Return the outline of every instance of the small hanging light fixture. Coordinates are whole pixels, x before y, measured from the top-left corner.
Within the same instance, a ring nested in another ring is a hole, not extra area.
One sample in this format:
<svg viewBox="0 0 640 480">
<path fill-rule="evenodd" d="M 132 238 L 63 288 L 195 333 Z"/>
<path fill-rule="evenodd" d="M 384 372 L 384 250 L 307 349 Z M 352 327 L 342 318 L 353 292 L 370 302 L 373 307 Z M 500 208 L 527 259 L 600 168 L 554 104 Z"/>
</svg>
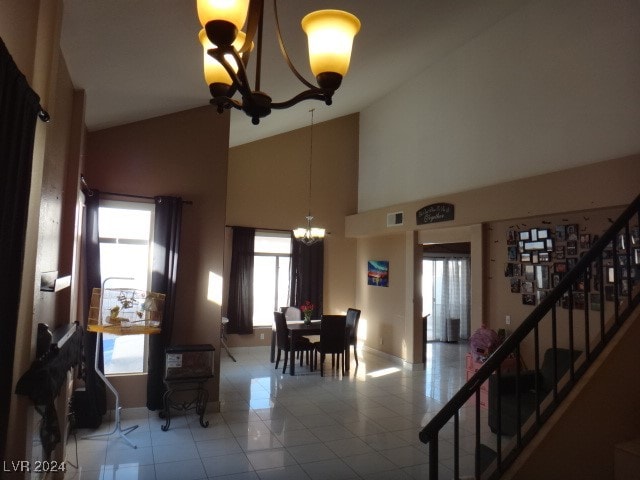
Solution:
<svg viewBox="0 0 640 480">
<path fill-rule="evenodd" d="M 311 226 L 312 221 L 314 217 L 311 214 L 312 173 L 313 141 L 314 109 L 311 109 L 310 145 L 309 164 L 309 176 L 308 199 L 308 214 L 306 217 L 307 223 L 307 227 L 299 227 L 293 230 L 294 237 L 299 241 L 307 245 L 311 245 L 323 239 L 325 235 L 325 229 Z"/>
<path fill-rule="evenodd" d="M 360 20 L 350 13 L 338 10 L 318 10 L 307 15 L 301 20 L 302 29 L 307 33 L 310 66 L 318 85 L 311 84 L 294 67 L 289 57 L 281 35 L 276 0 L 273 2 L 277 38 L 283 58 L 291 71 L 307 89 L 286 101 L 274 102 L 270 96 L 261 90 L 260 83 L 262 56 L 262 37 L 264 10 L 264 0 L 197 0 L 198 17 L 203 28 L 199 37 L 204 50 L 205 78 L 212 97 L 211 101 L 221 114 L 225 109 L 235 108 L 243 111 L 252 118 L 252 123 L 257 125 L 262 118 L 270 114 L 272 109 L 286 109 L 304 100 L 311 99 L 323 101 L 331 106 L 333 93 L 338 89 L 349 68 L 353 40 L 360 28 Z M 255 81 L 251 86 L 247 74 L 250 52 L 255 45 L 257 53 Z M 237 92 L 242 99 L 233 98 Z M 241 31 L 246 21 L 246 32 Z"/>
</svg>

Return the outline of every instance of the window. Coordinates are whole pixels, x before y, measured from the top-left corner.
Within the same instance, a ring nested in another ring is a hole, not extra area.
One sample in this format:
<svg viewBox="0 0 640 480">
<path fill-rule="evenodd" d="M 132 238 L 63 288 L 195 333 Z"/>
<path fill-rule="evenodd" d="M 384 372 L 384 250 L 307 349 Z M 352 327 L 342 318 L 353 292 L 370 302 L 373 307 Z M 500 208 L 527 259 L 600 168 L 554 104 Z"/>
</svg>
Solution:
<svg viewBox="0 0 640 480">
<path fill-rule="evenodd" d="M 253 323 L 254 327 L 263 326 L 271 326 L 273 322 L 273 312 L 284 306 L 288 305 L 290 271 L 291 251 L 291 232 L 256 231 L 254 247 L 254 274 L 253 297 L 254 304 Z"/>
<path fill-rule="evenodd" d="M 135 280 L 112 280 L 106 284 L 106 289 L 120 286 L 145 290 L 150 288 L 150 275 L 153 215 L 154 211 L 154 204 L 105 200 L 100 202 L 99 217 L 100 264 L 102 281 L 110 277 L 131 277 Z M 103 341 L 105 374 L 141 373 L 146 370 L 146 361 L 147 339 L 145 335 L 127 335 L 123 336 L 104 334 Z"/>
</svg>

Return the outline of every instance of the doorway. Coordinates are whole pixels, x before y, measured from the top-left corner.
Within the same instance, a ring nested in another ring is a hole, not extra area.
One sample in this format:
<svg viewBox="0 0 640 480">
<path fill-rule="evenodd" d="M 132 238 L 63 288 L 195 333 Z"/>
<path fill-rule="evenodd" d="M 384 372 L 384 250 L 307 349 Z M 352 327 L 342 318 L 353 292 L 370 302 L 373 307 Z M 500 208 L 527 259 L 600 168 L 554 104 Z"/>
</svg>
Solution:
<svg viewBox="0 0 640 480">
<path fill-rule="evenodd" d="M 470 242 L 438 244 L 423 245 L 422 274 L 422 316 L 424 320 L 424 348 L 426 358 L 427 343 L 434 342 L 448 342 L 468 339 L 470 334 L 471 264 L 470 249 Z M 450 319 L 459 319 L 459 324 L 455 321 Z"/>
</svg>

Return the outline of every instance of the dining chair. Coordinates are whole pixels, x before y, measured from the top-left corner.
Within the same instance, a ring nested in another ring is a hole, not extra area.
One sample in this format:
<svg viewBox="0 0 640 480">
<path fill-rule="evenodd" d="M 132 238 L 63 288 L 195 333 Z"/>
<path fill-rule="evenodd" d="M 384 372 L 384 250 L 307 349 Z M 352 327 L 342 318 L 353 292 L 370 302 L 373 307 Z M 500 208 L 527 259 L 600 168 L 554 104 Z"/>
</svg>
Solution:
<svg viewBox="0 0 640 480">
<path fill-rule="evenodd" d="M 274 319 L 276 327 L 277 353 L 275 364 L 275 368 L 278 369 L 279 362 L 281 357 L 281 353 L 284 349 L 285 354 L 283 368 L 283 373 L 286 373 L 290 349 L 301 353 L 300 358 L 300 365 L 302 365 L 303 357 L 302 352 L 306 352 L 307 356 L 307 362 L 309 365 L 309 354 L 314 348 L 307 338 L 302 337 L 296 341 L 295 345 L 290 345 L 289 330 L 286 322 L 285 315 L 281 312 L 274 312 Z"/>
<path fill-rule="evenodd" d="M 320 340 L 313 344 L 315 350 L 313 355 L 314 369 L 317 369 L 317 353 L 320 352 L 320 370 L 321 376 L 324 376 L 324 361 L 327 354 L 332 354 L 332 370 L 335 366 L 335 358 L 337 354 L 338 367 L 343 375 L 345 372 L 345 351 L 348 347 L 348 341 L 345 315 L 322 315 Z M 340 368 L 340 359 L 342 355 L 342 367 Z"/>
<path fill-rule="evenodd" d="M 347 348 L 349 348 L 349 346 L 353 346 L 353 350 L 356 363 L 356 367 L 360 364 L 358 362 L 357 351 L 357 332 L 361 310 L 349 308 L 346 315 L 346 325 L 348 329 L 349 338 Z"/>
<path fill-rule="evenodd" d="M 302 318 L 302 314 L 301 310 L 297 307 L 293 306 L 289 306 L 287 307 L 282 307 L 282 309 L 281 309 L 285 316 L 286 321 L 292 321 L 301 320 Z"/>
</svg>

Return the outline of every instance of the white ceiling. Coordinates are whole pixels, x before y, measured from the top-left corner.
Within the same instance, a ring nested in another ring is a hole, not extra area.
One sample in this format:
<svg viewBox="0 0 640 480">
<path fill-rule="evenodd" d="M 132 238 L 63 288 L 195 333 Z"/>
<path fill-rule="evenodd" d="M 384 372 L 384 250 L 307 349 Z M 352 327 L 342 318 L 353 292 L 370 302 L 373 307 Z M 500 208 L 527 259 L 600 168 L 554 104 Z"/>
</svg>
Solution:
<svg viewBox="0 0 640 480">
<path fill-rule="evenodd" d="M 200 26 L 196 15 L 196 0 L 65 0 L 61 44 L 74 86 L 86 90 L 86 124 L 90 131 L 128 123 L 208 104 L 210 96 L 202 74 L 202 52 L 197 36 Z M 232 111 L 230 145 L 235 146 L 309 125 L 309 108 L 316 108 L 315 121 L 320 122 L 363 110 L 378 98 L 385 95 L 512 10 L 517 2 L 498 0 L 471 2 L 464 0 L 312 0 L 283 0 L 278 3 L 282 33 L 291 58 L 300 72 L 311 80 L 306 53 L 306 39 L 300 27 L 300 20 L 307 12 L 323 8 L 336 8 L 350 11 L 362 21 L 362 28 L 355 40 L 350 71 L 335 95 L 332 107 L 316 101 L 307 101 L 287 110 L 275 110 L 256 127 L 243 112 Z M 262 87 L 276 101 L 286 100 L 304 89 L 287 68 L 280 55 L 272 28 L 272 1 L 266 0 Z"/>
</svg>

